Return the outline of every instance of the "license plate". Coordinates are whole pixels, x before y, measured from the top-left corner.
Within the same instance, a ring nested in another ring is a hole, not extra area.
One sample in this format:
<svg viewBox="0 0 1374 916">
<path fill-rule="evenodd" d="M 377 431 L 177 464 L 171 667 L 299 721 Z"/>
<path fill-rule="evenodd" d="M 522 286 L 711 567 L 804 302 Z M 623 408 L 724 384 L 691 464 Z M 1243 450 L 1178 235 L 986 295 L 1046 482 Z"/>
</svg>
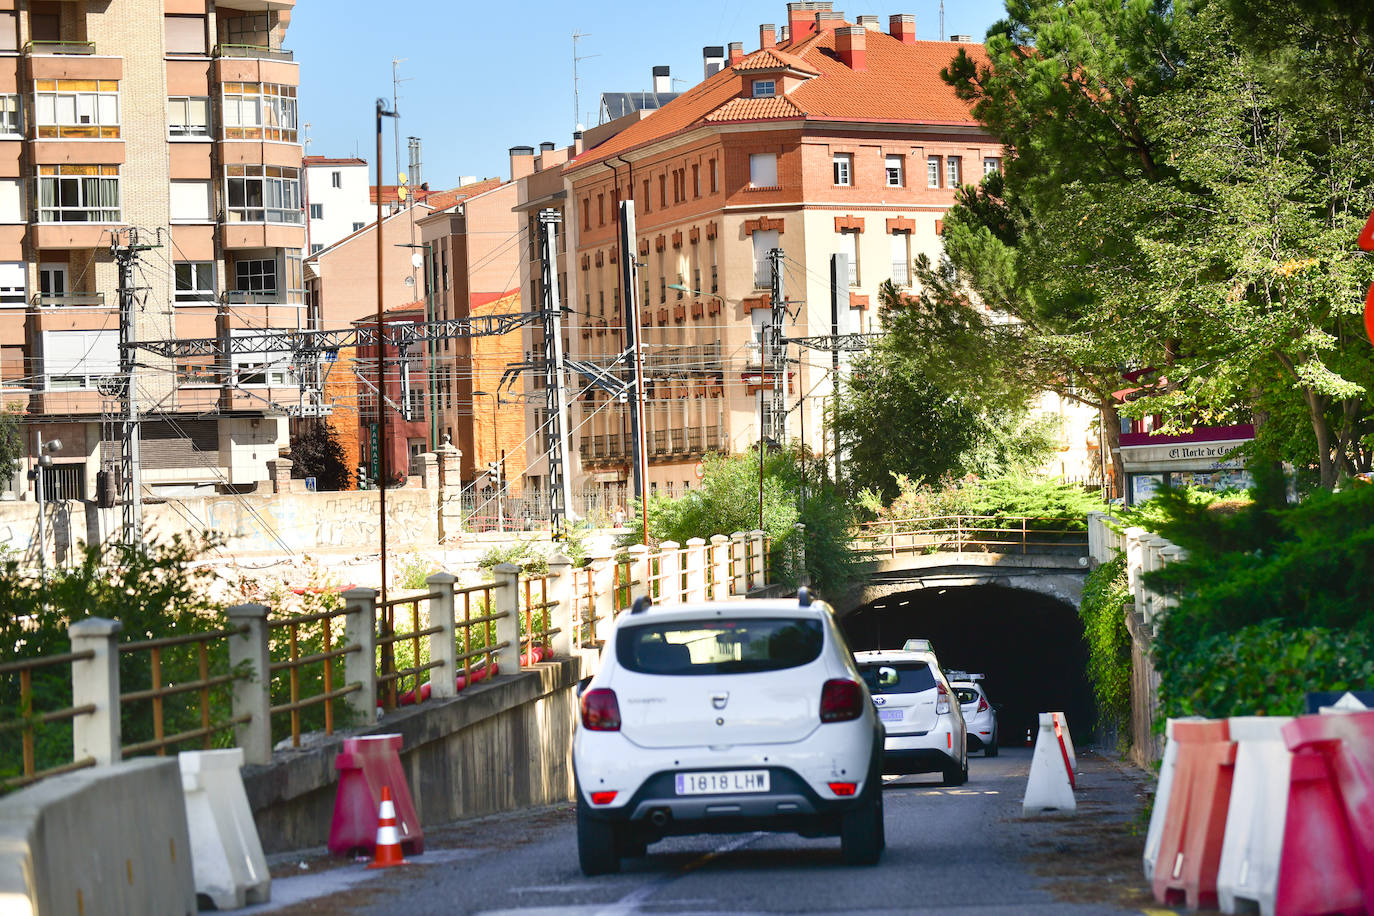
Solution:
<svg viewBox="0 0 1374 916">
<path fill-rule="evenodd" d="M 899 722 L 903 720 L 904 716 L 904 711 L 900 709 L 881 709 L 877 711 L 880 721 L 892 721 Z"/>
<path fill-rule="evenodd" d="M 767 793 L 770 786 L 768 770 L 747 770 L 745 771 L 726 771 L 683 773 L 676 774 L 676 795 L 686 795 L 752 793 Z"/>
</svg>

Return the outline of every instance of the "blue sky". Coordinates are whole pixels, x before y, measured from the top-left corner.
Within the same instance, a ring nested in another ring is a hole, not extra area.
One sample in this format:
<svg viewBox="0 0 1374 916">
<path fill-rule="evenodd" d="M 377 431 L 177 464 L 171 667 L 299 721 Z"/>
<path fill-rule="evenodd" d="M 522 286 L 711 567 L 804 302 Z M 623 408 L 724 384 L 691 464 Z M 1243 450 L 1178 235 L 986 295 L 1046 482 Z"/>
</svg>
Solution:
<svg viewBox="0 0 1374 916">
<path fill-rule="evenodd" d="M 424 179 L 436 188 L 455 185 L 459 176 L 506 177 L 508 147 L 551 141 L 565 146 L 573 130 L 572 32 L 588 33 L 580 44 L 581 121 L 594 125 L 601 92 L 649 89 L 653 65 L 668 64 L 673 75 L 694 83 L 702 78 L 701 47 L 742 40 L 747 52 L 757 47 L 758 24 L 786 22 L 785 0 L 699 0 L 695 3 L 629 2 L 535 2 L 479 3 L 468 0 L 434 0 L 384 4 L 371 0 L 299 0 L 285 41 L 301 65 L 301 120 L 309 123 L 309 155 L 374 157 L 374 99 L 392 94 L 392 58 L 408 58 L 400 65 L 401 159 L 407 158 L 405 137 L 418 136 L 424 141 Z M 852 21 L 860 14 L 878 14 L 885 28 L 891 13 L 915 13 L 919 39 L 939 38 L 939 0 L 887 0 L 894 5 L 836 0 L 834 7 Z M 1002 0 L 946 0 L 945 33 L 981 36 L 1003 14 Z M 388 184 L 395 180 L 392 128 L 385 123 L 384 158 Z"/>
</svg>

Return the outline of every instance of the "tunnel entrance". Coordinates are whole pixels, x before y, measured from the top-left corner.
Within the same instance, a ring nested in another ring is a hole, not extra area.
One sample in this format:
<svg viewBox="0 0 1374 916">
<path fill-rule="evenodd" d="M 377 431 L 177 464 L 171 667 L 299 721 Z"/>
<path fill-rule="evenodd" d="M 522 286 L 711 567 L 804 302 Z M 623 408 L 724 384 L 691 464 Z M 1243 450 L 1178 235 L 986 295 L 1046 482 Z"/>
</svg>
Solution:
<svg viewBox="0 0 1374 916">
<path fill-rule="evenodd" d="M 1001 744 L 1008 746 L 1024 745 L 1027 730 L 1037 726 L 1039 712 L 1064 711 L 1077 742 L 1089 741 L 1096 721 L 1095 703 L 1086 673 L 1088 654 L 1081 622 L 1075 609 L 1066 602 L 1036 592 L 993 585 L 925 588 L 883 596 L 842 617 L 841 625 L 853 650 L 900 648 L 908 637 L 929 638 L 944 669 L 985 673 L 984 687 L 992 703 L 1000 705 L 998 717 Z"/>
</svg>

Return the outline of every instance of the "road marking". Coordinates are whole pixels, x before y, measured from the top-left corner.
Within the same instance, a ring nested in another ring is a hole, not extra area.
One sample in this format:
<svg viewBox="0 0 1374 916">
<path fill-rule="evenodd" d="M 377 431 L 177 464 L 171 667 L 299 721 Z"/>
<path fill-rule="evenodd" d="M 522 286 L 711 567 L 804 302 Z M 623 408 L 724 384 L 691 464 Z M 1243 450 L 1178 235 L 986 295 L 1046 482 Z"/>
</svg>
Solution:
<svg viewBox="0 0 1374 916">
<path fill-rule="evenodd" d="M 637 907 L 667 885 L 703 867 L 714 859 L 743 847 L 764 835 L 757 832 L 736 838 L 684 865 L 678 872 L 664 875 L 642 886 L 609 906 L 595 911 L 595 916 L 628 916 L 636 911 Z"/>
</svg>

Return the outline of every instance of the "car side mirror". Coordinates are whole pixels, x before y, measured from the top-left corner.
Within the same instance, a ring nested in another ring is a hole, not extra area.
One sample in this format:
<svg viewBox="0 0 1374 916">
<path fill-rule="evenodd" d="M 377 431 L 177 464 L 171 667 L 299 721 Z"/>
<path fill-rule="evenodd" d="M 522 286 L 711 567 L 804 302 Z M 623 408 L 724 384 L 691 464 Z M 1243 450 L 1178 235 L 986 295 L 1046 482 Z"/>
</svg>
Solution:
<svg viewBox="0 0 1374 916">
<path fill-rule="evenodd" d="M 580 680 L 577 685 L 576 692 L 577 697 L 580 698 L 588 687 L 592 679 L 591 675 Z"/>
</svg>

